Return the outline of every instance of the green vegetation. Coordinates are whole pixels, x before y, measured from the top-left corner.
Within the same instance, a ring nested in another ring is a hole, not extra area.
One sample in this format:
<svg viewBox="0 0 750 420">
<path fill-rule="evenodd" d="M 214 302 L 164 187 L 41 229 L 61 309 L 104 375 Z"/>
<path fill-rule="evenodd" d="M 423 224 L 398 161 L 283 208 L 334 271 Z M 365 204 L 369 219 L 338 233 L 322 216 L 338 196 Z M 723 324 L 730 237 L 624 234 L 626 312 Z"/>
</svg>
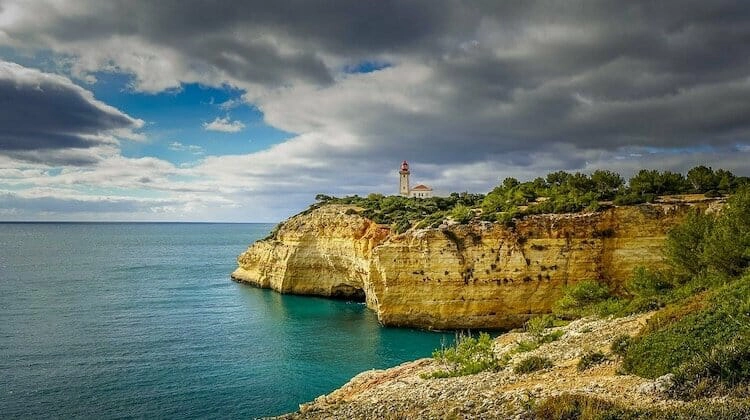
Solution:
<svg viewBox="0 0 750 420">
<path fill-rule="evenodd" d="M 672 387 L 668 391 L 672 397 L 689 400 L 711 396 L 750 396 L 750 259 L 750 187 L 742 187 L 732 196 L 719 214 L 692 213 L 682 224 L 670 230 L 665 246 L 668 267 L 662 270 L 636 269 L 623 290 L 614 290 L 595 281 L 584 281 L 565 289 L 563 296 L 553 307 L 554 313 L 561 317 L 572 318 L 594 314 L 605 315 L 624 315 L 647 310 L 660 309 L 636 337 L 616 337 L 611 346 L 612 353 L 622 359 L 625 372 L 653 379 L 669 373 L 674 374 Z M 691 185 L 713 186 L 706 170 L 701 169 L 690 175 Z M 595 362 L 603 355 L 591 354 L 581 359 L 582 367 Z"/>
<path fill-rule="evenodd" d="M 475 374 L 487 370 L 495 370 L 499 368 L 499 363 L 492 349 L 493 341 L 489 334 L 481 332 L 477 338 L 467 335 L 461 334 L 457 335 L 454 345 L 434 351 L 432 357 L 444 364 L 444 369 L 433 372 L 430 376 L 436 378 L 440 378 L 460 376 Z"/>
<path fill-rule="evenodd" d="M 553 313 L 557 316 L 564 319 L 572 319 L 590 315 L 597 315 L 604 316 L 617 311 L 619 309 L 620 301 L 612 293 L 610 289 L 606 284 L 600 283 L 594 280 L 584 280 L 574 285 L 565 287 L 563 291 L 563 295 L 553 306 Z M 611 307 L 615 305 L 619 306 L 615 310 Z"/>
<path fill-rule="evenodd" d="M 709 420 L 718 419 L 735 420 L 746 419 L 750 417 L 750 401 L 733 399 L 704 402 L 696 402 L 674 407 L 664 408 L 643 408 L 629 407 L 590 395 L 572 394 L 561 394 L 563 395 L 549 397 L 534 406 L 533 410 L 535 418 L 551 420 L 598 419 L 624 420 L 637 419 L 676 420 Z"/>
<path fill-rule="evenodd" d="M 615 338 L 612 342 L 610 348 L 611 353 L 618 357 L 624 357 L 626 354 L 632 339 L 632 337 L 626 334 L 624 334 Z"/>
<path fill-rule="evenodd" d="M 700 166 L 689 170 L 687 177 L 670 171 L 642 170 L 626 183 L 622 176 L 612 171 L 598 170 L 589 175 L 580 173 L 554 172 L 527 182 L 521 182 L 514 178 L 506 178 L 488 194 L 452 193 L 447 197 L 434 197 L 424 199 L 371 194 L 366 197 L 350 196 L 339 198 L 321 194 L 315 197 L 316 203 L 302 213 L 307 213 L 326 204 L 343 204 L 354 205 L 362 208 L 361 215 L 381 224 L 390 225 L 396 233 L 401 233 L 413 227 L 422 228 L 437 227 L 448 217 L 461 224 L 469 223 L 478 214 L 482 220 L 513 226 L 515 219 L 534 214 L 597 211 L 609 205 L 610 201 L 617 205 L 625 205 L 652 202 L 661 194 L 703 193 L 710 196 L 719 196 L 734 192 L 744 185 L 750 184 L 750 179 L 736 176 L 725 170 L 714 171 L 710 168 Z"/>
<path fill-rule="evenodd" d="M 548 358 L 541 356 L 528 356 L 516 364 L 513 369 L 513 372 L 517 374 L 524 374 L 533 372 L 544 369 L 551 368 L 553 365 L 552 361 Z"/>
<path fill-rule="evenodd" d="M 591 351 L 584 354 L 579 361 L 577 365 L 577 371 L 584 371 L 594 366 L 602 363 L 608 360 L 605 354 L 599 351 Z"/>
<path fill-rule="evenodd" d="M 338 198 L 319 194 L 316 198 L 317 202 L 305 211 L 309 211 L 327 204 L 344 204 L 357 206 L 363 208 L 361 215 L 381 224 L 390 225 L 397 233 L 401 233 L 416 225 L 421 228 L 437 227 L 449 216 L 460 223 L 468 223 L 474 215 L 471 209 L 479 206 L 485 195 L 480 194 L 460 193 L 453 193 L 446 197 L 435 197 L 422 199 L 397 196 L 385 196 L 381 194 L 371 194 L 366 197 L 352 196 Z"/>
</svg>

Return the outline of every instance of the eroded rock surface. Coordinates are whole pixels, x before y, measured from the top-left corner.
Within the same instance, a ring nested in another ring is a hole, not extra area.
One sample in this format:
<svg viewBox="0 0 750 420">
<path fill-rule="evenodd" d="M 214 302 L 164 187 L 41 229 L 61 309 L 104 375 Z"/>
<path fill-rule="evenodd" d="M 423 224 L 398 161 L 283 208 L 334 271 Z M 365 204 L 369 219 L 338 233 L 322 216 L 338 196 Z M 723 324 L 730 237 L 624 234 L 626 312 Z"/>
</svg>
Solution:
<svg viewBox="0 0 750 420">
<path fill-rule="evenodd" d="M 533 314 L 548 313 L 566 285 L 589 279 L 596 279 L 616 288 L 629 278 L 634 268 L 640 265 L 652 267 L 662 264 L 663 258 L 661 247 L 668 231 L 696 207 L 705 209 L 719 204 L 709 201 L 614 207 L 594 213 L 531 216 L 519 221 L 511 228 L 499 224 L 479 223 L 409 231 L 399 235 L 357 214 L 352 206 L 330 205 L 289 218 L 273 237 L 257 242 L 238 257 L 239 268 L 231 275 L 235 280 L 286 293 L 364 299 L 384 325 L 417 327 L 426 329 L 487 328 L 505 329 L 519 326 Z"/>
</svg>

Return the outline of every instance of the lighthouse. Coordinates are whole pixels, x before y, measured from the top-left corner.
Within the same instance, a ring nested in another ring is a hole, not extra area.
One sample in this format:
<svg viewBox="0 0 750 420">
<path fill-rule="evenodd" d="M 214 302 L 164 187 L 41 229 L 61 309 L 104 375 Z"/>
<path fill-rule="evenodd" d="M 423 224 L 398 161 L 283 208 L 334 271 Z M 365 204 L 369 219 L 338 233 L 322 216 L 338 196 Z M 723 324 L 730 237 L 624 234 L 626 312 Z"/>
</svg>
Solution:
<svg viewBox="0 0 750 420">
<path fill-rule="evenodd" d="M 400 180 L 399 193 L 401 196 L 410 197 L 409 177 L 410 173 L 408 161 L 404 160 L 401 165 L 399 172 L 400 176 Z"/>
</svg>

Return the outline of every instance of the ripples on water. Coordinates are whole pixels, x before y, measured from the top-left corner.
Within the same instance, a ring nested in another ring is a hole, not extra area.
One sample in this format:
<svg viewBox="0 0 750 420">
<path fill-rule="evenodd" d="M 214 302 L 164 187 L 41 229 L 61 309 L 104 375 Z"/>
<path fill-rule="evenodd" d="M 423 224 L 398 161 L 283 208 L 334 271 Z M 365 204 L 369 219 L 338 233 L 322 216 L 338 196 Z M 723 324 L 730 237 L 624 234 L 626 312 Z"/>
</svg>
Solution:
<svg viewBox="0 0 750 420">
<path fill-rule="evenodd" d="M 359 371 L 384 367 L 431 354 L 444 335 L 404 329 L 382 328 L 363 304 L 307 297 L 289 296 L 232 283 L 229 279 L 237 254 L 273 227 L 266 224 L 0 224 L 0 417 L 96 417 L 177 417 L 246 418 L 295 411 L 299 404 L 339 387 Z"/>
</svg>

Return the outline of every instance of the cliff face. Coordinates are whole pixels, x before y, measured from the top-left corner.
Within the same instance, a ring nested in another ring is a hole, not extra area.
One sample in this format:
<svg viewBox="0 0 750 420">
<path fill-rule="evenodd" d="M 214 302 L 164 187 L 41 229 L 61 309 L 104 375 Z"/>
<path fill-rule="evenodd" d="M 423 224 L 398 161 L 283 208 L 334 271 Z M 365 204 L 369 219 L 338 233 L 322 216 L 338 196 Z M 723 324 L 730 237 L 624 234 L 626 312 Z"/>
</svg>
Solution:
<svg viewBox="0 0 750 420">
<path fill-rule="evenodd" d="M 662 263 L 661 247 L 668 229 L 683 219 L 694 206 L 707 207 L 706 203 L 674 203 L 611 208 L 597 213 L 532 216 L 518 222 L 514 228 L 489 223 L 453 226 L 443 229 L 417 230 L 398 235 L 356 214 L 350 207 L 330 205 L 290 219 L 283 224 L 275 238 L 256 242 L 238 258 L 239 267 L 232 275 L 233 279 L 285 293 L 304 294 L 365 299 L 384 325 L 407 326 L 435 329 L 466 328 L 512 328 L 520 325 L 533 314 L 549 312 L 553 303 L 560 297 L 564 286 L 588 279 L 597 279 L 616 287 L 627 279 L 638 265 L 653 267 Z"/>
</svg>

